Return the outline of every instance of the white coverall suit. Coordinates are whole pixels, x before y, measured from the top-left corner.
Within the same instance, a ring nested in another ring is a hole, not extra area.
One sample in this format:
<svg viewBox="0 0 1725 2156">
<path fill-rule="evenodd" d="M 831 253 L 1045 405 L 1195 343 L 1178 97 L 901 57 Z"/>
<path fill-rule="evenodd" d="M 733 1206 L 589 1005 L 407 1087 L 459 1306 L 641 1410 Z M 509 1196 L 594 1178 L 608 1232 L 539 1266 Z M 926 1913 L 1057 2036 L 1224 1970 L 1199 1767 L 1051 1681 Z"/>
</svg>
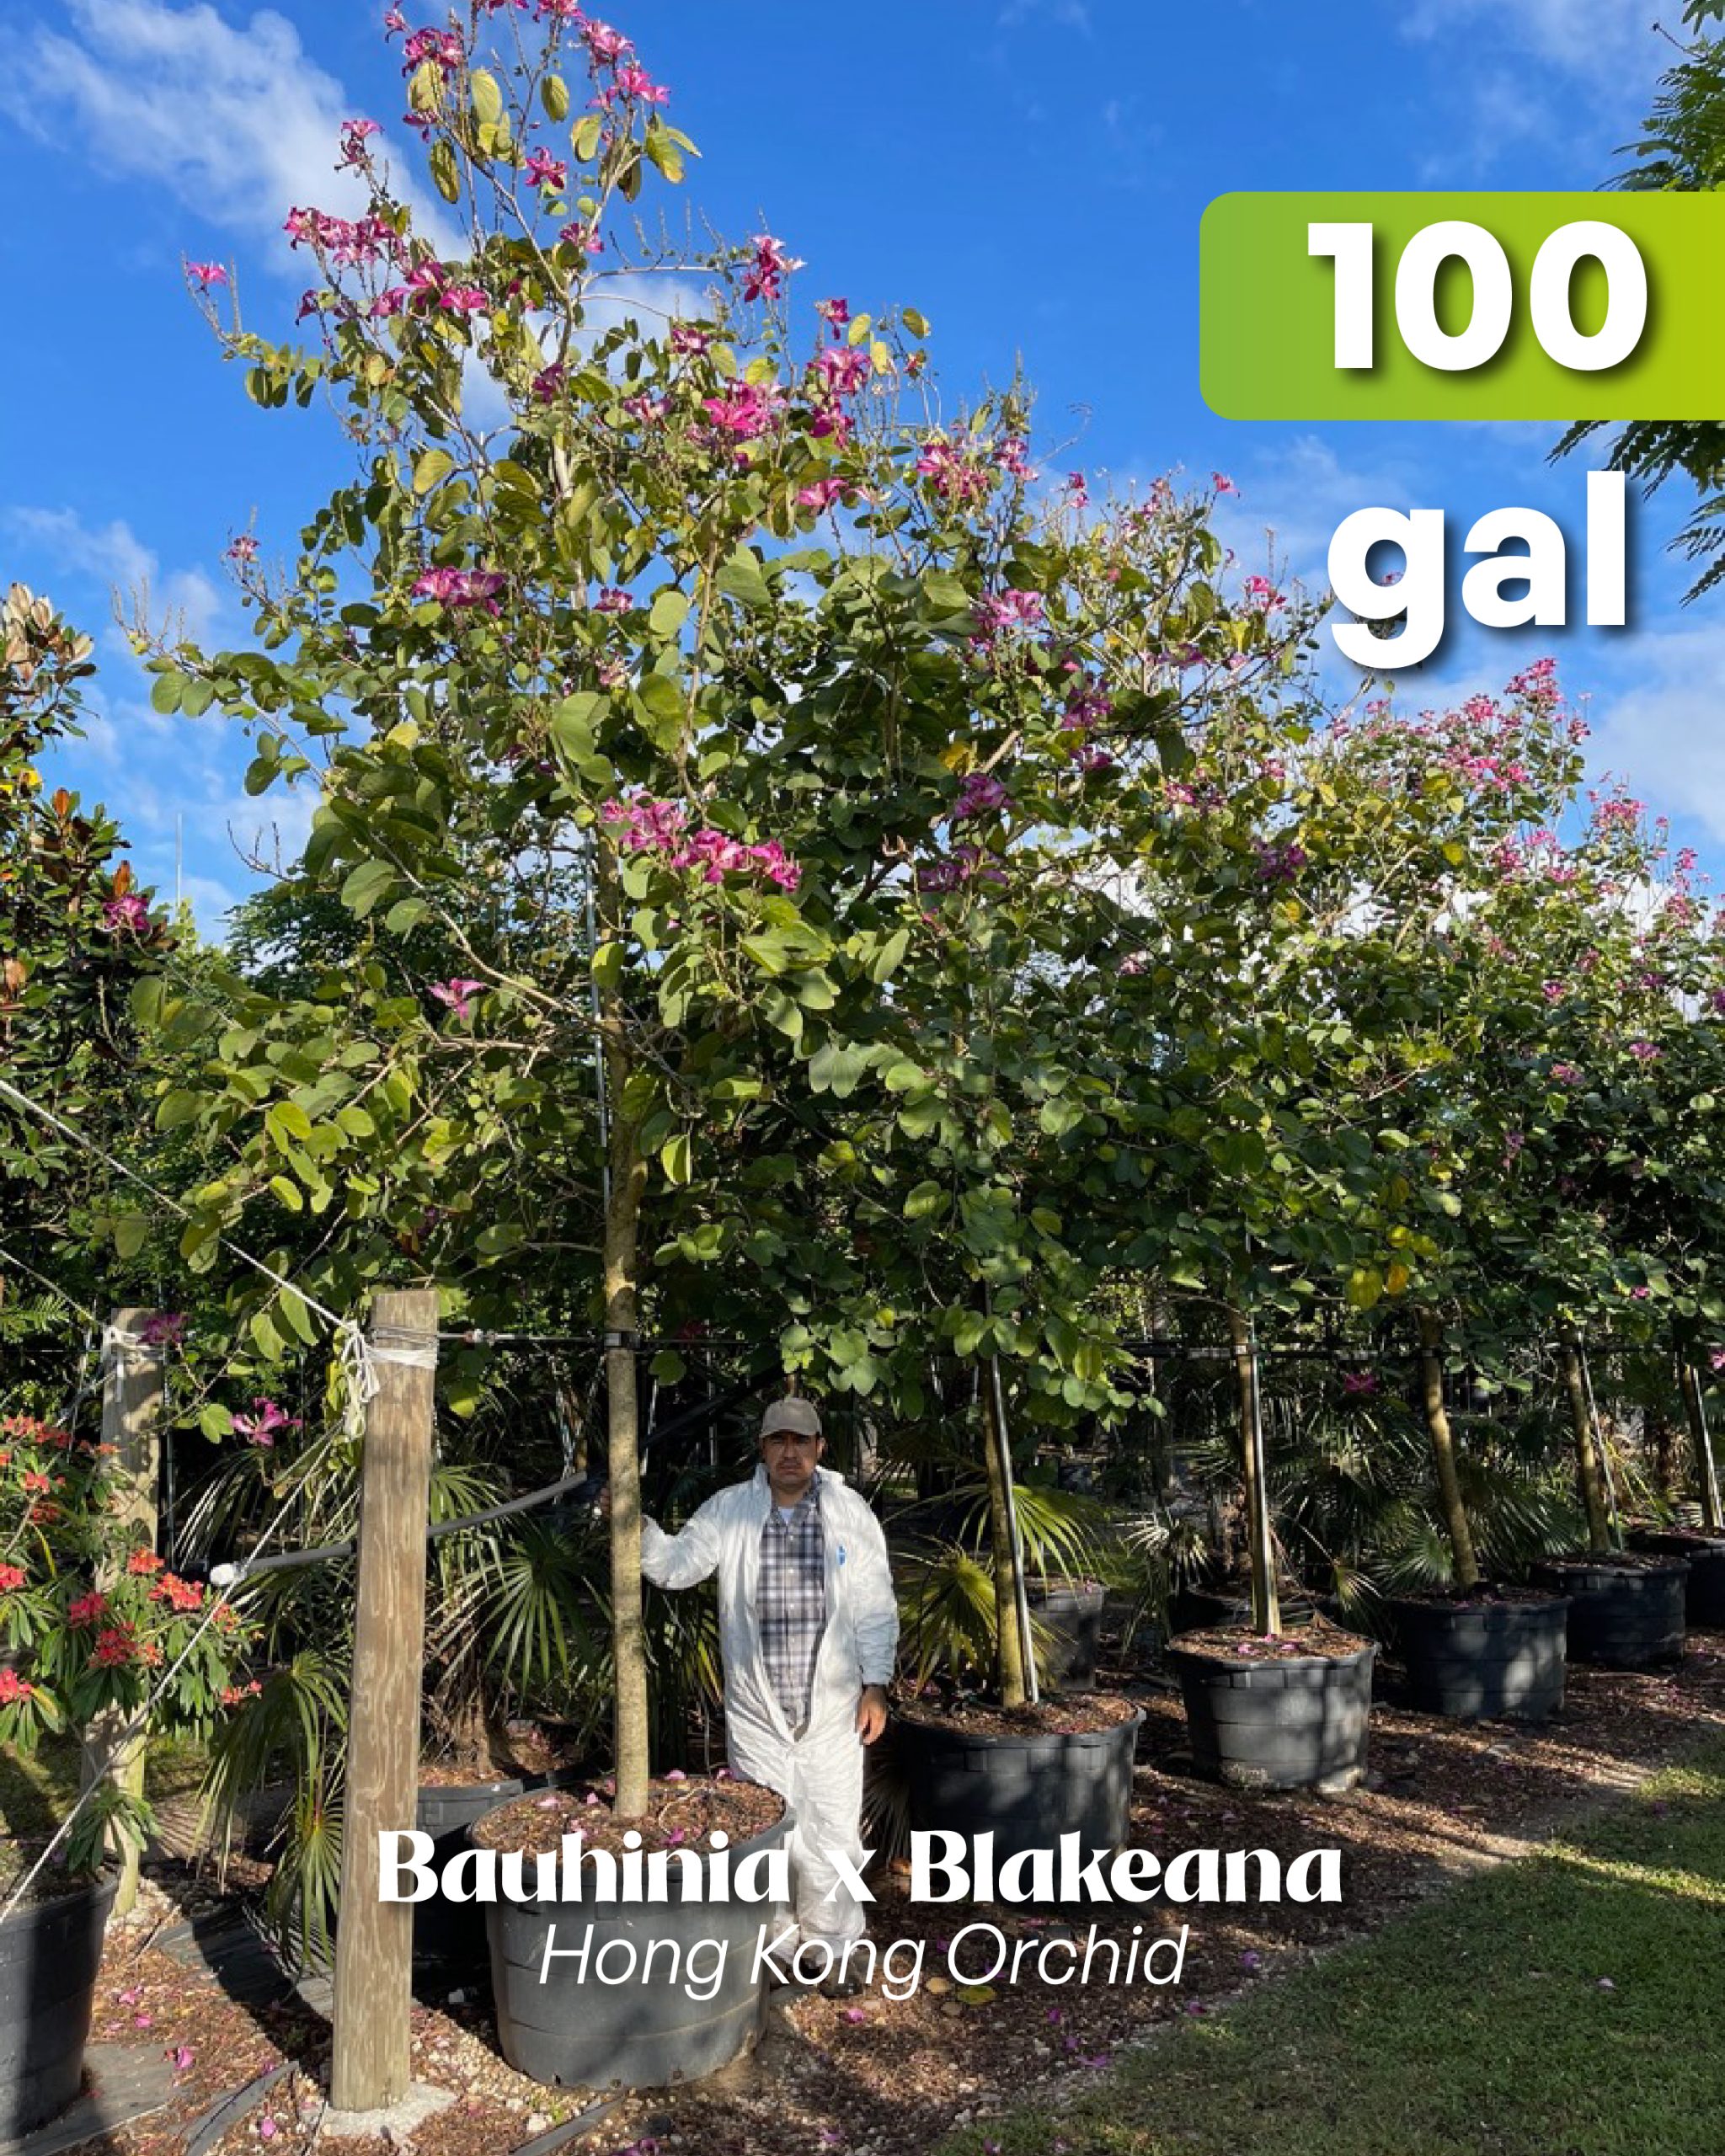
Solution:
<svg viewBox="0 0 1725 2156">
<path fill-rule="evenodd" d="M 869 1506 L 832 1470 L 817 1467 L 825 1552 L 825 1621 L 814 1667 L 808 1721 L 799 1737 L 788 1722 L 766 1672 L 756 1615 L 762 1532 L 774 1501 L 764 1465 L 751 1479 L 716 1493 L 672 1537 L 649 1519 L 643 1521 L 642 1566 L 646 1577 L 663 1588 L 681 1590 L 717 1573 L 729 1761 L 734 1773 L 780 1792 L 794 1815 L 790 1845 L 798 1929 L 803 1939 L 830 1941 L 836 1952 L 867 1929 L 863 1908 L 842 1886 L 829 1851 L 842 1851 L 860 1872 L 862 1854 L 859 1829 L 864 1749 L 855 1722 L 862 1687 L 888 1684 L 893 1674 L 899 1620 L 883 1532 Z"/>
</svg>

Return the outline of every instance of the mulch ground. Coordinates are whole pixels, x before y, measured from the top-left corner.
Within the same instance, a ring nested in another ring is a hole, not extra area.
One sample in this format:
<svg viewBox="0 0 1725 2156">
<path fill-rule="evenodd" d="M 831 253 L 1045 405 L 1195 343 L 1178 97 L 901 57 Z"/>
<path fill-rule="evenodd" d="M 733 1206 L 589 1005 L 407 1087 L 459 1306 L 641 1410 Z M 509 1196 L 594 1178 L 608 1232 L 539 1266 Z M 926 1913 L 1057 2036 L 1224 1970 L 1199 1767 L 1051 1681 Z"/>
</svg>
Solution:
<svg viewBox="0 0 1725 2156">
<path fill-rule="evenodd" d="M 874 1992 L 846 2004 L 807 1994 L 773 2008 L 768 2036 L 755 2056 L 699 2088 L 628 2095 L 576 2147 L 594 2152 L 687 2150 L 699 2156 L 912 2156 L 952 2127 L 1105 2065 L 1118 2050 L 1181 2014 L 1199 2014 L 1381 1923 L 1463 1870 L 1519 1853 L 1725 1724 L 1725 1634 L 1698 1634 L 1669 1673 L 1632 1675 L 1571 1668 L 1567 1708 L 1542 1730 L 1447 1724 L 1398 1705 L 1392 1668 L 1375 1710 L 1369 1783 L 1343 1796 L 1248 1796 L 1196 1781 L 1184 1769 L 1185 1728 L 1177 1695 L 1150 1682 L 1126 1685 L 1143 1708 L 1131 1838 L 1166 1855 L 1187 1847 L 1271 1848 L 1285 1860 L 1317 1845 L 1343 1850 L 1343 1903 L 1097 1907 L 1072 1928 L 1008 1908 L 961 1912 L 909 1903 L 901 1870 L 876 1879 L 875 1938 L 927 1942 L 922 1988 L 898 2004 Z M 104 2156 L 183 2156 L 196 2121 L 224 2094 L 283 2062 L 292 2064 L 248 2116 L 209 2145 L 209 2155 L 365 2147 L 322 2135 L 328 2023 L 302 2004 L 242 2006 L 155 1943 L 198 1887 L 185 1871 L 168 1866 L 147 1888 L 139 1918 L 110 1929 L 93 2032 L 99 2038 L 159 2045 L 176 2068 L 170 2106 L 99 2140 Z M 595 2099 L 526 2082 L 501 2063 L 485 2004 L 462 1999 L 414 2011 L 414 2073 L 455 2093 L 452 2105 L 397 2143 L 430 2156 L 502 2156 L 572 2118 Z M 1180 1984 L 1039 1984 L 999 1983 L 986 1997 L 946 1979 L 944 1942 L 975 1914 L 1033 1942 L 1066 1927 L 1081 1937 L 1093 1913 L 1101 1935 L 1127 1942 L 1192 1927 Z"/>
</svg>

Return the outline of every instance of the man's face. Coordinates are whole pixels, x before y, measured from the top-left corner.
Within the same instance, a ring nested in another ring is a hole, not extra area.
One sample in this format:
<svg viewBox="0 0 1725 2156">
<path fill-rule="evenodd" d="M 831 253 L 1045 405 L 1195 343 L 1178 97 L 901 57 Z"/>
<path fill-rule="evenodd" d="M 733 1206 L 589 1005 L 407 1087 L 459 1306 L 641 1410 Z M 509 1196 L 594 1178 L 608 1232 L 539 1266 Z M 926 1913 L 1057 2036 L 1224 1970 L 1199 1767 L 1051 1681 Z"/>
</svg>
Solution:
<svg viewBox="0 0 1725 2156">
<path fill-rule="evenodd" d="M 781 1503 L 798 1502 L 808 1492 L 825 1449 L 824 1438 L 777 1429 L 764 1435 L 760 1443 L 773 1495 Z"/>
</svg>

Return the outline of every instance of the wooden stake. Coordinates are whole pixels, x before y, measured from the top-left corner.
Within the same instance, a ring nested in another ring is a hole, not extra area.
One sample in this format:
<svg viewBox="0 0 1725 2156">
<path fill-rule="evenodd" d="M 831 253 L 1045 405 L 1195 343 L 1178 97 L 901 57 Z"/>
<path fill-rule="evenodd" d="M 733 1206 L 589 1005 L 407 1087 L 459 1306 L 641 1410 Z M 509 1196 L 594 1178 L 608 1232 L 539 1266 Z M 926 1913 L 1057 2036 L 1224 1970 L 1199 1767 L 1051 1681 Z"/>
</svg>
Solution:
<svg viewBox="0 0 1725 2156">
<path fill-rule="evenodd" d="M 368 1407 L 362 1468 L 357 1587 L 343 1833 L 340 1906 L 334 1972 L 330 2101 L 335 2111 L 367 2111 L 399 2103 L 409 2089 L 413 1904 L 379 1900 L 378 1832 L 414 1824 L 419 1743 L 430 1476 L 435 1418 L 437 1296 L 432 1290 L 377 1294 L 371 1327 L 379 1386 Z"/>
<path fill-rule="evenodd" d="M 1275 1563 L 1275 1550 L 1268 1499 L 1261 1408 L 1260 1373 L 1254 1329 L 1243 1312 L 1231 1306 L 1229 1315 L 1236 1368 L 1244 1478 L 1247 1510 L 1253 1630 L 1261 1636 L 1279 1634 L 1281 1624 Z"/>
<path fill-rule="evenodd" d="M 103 1344 L 102 1440 L 115 1448 L 113 1471 L 117 1487 L 115 1513 L 127 1530 L 130 1545 L 154 1550 L 157 1537 L 164 1350 L 142 1343 L 138 1334 L 152 1313 L 131 1306 L 115 1310 Z M 122 1708 L 110 1706 L 94 1717 L 84 1735 L 81 1779 L 86 1789 L 109 1775 L 126 1792 L 142 1798 L 144 1785 L 147 1733 L 124 1734 L 129 1716 Z M 110 1847 L 120 1863 L 120 1877 L 113 1913 L 122 1917 L 131 1910 L 138 1886 L 140 1852 L 135 1844 L 110 1833 Z"/>
<path fill-rule="evenodd" d="M 1706 1417 L 1701 1384 L 1698 1369 L 1684 1357 L 1680 1361 L 1683 1394 L 1693 1449 L 1704 1526 L 1709 1532 L 1718 1532 L 1725 1518 L 1722 1513 L 1720 1492 L 1717 1470 Z"/>
<path fill-rule="evenodd" d="M 1419 1314 L 1423 1393 L 1426 1419 L 1438 1479 L 1439 1497 L 1454 1557 L 1455 1586 L 1468 1590 L 1479 1583 L 1480 1570 L 1460 1486 L 1452 1432 L 1443 1396 L 1443 1327 L 1434 1311 L 1422 1310 Z"/>
</svg>

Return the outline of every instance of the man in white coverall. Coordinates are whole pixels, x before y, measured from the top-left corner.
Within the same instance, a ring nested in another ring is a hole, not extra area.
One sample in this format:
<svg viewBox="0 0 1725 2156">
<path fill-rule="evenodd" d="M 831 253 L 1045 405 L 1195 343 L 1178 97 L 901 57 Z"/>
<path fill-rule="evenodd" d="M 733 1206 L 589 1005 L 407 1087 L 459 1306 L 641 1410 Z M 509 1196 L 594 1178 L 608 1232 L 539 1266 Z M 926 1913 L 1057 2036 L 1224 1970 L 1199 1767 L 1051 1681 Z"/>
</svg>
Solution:
<svg viewBox="0 0 1725 2156">
<path fill-rule="evenodd" d="M 780 1792 L 794 1814 L 791 1847 L 798 1940 L 783 1940 L 776 1957 L 785 1967 L 801 1942 L 824 1942 L 831 1954 L 823 1991 L 846 1997 L 861 1988 L 844 1965 L 844 1949 L 867 1929 L 863 1908 L 843 1884 L 831 1853 L 841 1852 L 859 1871 L 863 1857 L 859 1832 L 864 1749 L 885 1727 L 899 1620 L 883 1532 L 868 1504 L 820 1462 L 825 1448 L 817 1409 L 804 1398 L 786 1398 L 768 1406 L 760 1431 L 761 1460 L 750 1480 L 718 1492 L 672 1537 L 649 1519 L 643 1521 L 642 1569 L 659 1586 L 680 1590 L 717 1574 L 729 1760 L 734 1772 Z"/>
</svg>

